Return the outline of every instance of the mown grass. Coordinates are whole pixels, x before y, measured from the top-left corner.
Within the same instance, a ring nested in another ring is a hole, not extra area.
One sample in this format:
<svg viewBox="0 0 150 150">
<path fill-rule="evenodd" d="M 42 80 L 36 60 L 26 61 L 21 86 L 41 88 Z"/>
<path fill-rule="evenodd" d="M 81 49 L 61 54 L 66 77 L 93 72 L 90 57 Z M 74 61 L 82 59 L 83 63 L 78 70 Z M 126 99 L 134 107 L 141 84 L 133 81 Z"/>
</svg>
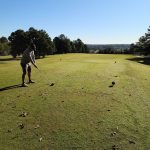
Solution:
<svg viewBox="0 0 150 150">
<path fill-rule="evenodd" d="M 0 89 L 0 149 L 7 150 L 13 149 L 16 150 L 32 150 L 43 149 L 41 150 L 62 149 L 84 149 L 109 150 L 117 148 L 124 150 L 145 150 L 150 149 L 150 69 L 149 65 L 142 64 L 128 60 L 134 57 L 133 56 L 127 55 L 108 55 L 86 54 L 67 54 L 61 55 L 50 56 L 44 59 L 37 60 L 37 64 L 42 74 L 35 69 L 33 69 L 33 79 L 37 82 L 24 89 L 18 86 L 10 87 L 11 86 L 21 84 L 21 69 L 19 60 L 11 60 L 5 57 L 0 57 Z M 27 117 L 22 117 L 18 116 L 23 112 L 27 112 Z M 116 83 L 113 87 L 110 87 L 112 80 Z M 23 129 L 18 128 L 20 124 L 24 125 Z M 44 79 L 45 75 L 49 80 L 48 82 Z M 50 83 L 54 83 L 54 86 L 50 86 Z"/>
</svg>

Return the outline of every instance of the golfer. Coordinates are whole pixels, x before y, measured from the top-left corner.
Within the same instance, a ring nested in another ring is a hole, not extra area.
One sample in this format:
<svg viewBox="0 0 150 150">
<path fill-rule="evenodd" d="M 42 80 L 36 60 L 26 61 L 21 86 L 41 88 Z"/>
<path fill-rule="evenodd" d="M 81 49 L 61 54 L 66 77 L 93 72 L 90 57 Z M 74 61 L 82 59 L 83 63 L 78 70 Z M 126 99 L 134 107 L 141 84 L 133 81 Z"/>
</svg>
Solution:
<svg viewBox="0 0 150 150">
<path fill-rule="evenodd" d="M 22 57 L 21 62 L 22 72 L 23 70 L 22 79 L 22 87 L 27 87 L 29 86 L 25 83 L 25 79 L 26 73 L 28 73 L 28 77 L 29 81 L 28 83 L 33 83 L 35 82 L 31 80 L 31 66 L 30 61 L 36 69 L 37 68 L 38 68 L 35 63 L 35 58 L 34 51 L 36 51 L 36 45 L 35 47 L 34 43 L 30 43 L 29 47 L 24 51 Z"/>
</svg>

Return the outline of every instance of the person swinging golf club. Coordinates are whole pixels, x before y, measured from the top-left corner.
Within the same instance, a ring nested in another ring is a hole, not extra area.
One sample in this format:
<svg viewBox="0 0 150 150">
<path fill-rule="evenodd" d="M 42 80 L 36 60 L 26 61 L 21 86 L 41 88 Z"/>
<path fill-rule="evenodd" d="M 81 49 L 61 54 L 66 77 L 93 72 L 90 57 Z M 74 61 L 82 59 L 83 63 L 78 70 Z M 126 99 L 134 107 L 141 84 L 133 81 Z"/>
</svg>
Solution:
<svg viewBox="0 0 150 150">
<path fill-rule="evenodd" d="M 25 78 L 27 72 L 28 74 L 29 83 L 28 81 L 29 85 L 30 83 L 34 83 L 35 82 L 31 80 L 31 66 L 30 62 L 32 63 L 34 67 L 38 69 L 37 65 L 36 67 L 35 58 L 34 51 L 36 51 L 36 47 L 34 43 L 32 42 L 31 42 L 28 48 L 24 51 L 21 59 L 21 64 L 20 62 L 22 69 L 23 73 L 22 74 L 22 87 L 28 87 L 28 86 L 25 82 Z"/>
</svg>

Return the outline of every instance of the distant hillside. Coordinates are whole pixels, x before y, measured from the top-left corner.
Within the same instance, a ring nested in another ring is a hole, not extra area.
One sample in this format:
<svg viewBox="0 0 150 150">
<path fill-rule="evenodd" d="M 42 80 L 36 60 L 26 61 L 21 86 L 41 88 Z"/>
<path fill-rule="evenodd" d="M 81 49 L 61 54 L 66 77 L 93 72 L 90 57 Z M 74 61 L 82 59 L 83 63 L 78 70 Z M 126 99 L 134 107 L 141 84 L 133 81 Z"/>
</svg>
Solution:
<svg viewBox="0 0 150 150">
<path fill-rule="evenodd" d="M 112 49 L 118 50 L 123 49 L 121 50 L 128 49 L 130 46 L 130 44 L 86 44 L 88 49 L 91 50 L 99 50 Z"/>
</svg>

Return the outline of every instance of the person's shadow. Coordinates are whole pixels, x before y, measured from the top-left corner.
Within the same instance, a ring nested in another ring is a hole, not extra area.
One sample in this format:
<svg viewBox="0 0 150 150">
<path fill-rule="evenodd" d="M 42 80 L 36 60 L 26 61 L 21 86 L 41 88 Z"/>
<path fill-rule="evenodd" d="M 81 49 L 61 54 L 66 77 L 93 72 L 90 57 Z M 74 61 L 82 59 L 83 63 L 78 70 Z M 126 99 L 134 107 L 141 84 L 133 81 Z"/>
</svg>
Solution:
<svg viewBox="0 0 150 150">
<path fill-rule="evenodd" d="M 22 87 L 22 85 L 21 84 L 17 84 L 17 85 L 8 86 L 3 88 L 0 88 L 0 91 L 3 91 L 13 89 Z"/>
</svg>

